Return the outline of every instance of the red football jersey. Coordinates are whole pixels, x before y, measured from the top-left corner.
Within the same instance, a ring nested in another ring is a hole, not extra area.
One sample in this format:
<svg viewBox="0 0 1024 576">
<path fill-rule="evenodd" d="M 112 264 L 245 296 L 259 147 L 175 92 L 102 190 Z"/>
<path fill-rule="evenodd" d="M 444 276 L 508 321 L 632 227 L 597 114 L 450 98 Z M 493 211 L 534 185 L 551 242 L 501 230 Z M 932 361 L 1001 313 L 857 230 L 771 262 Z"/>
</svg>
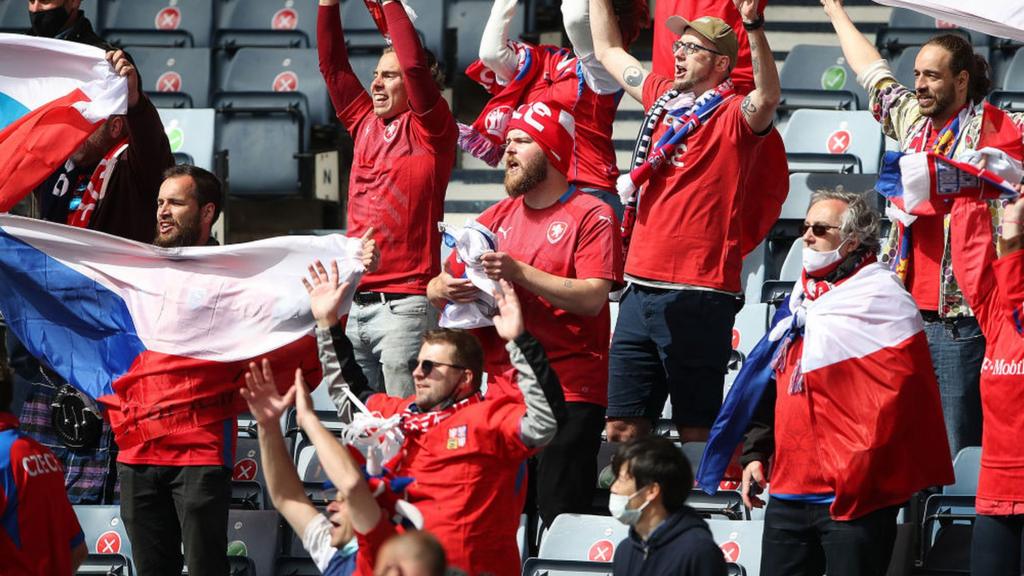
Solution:
<svg viewBox="0 0 1024 576">
<path fill-rule="evenodd" d="M 10 413 L 0 413 L 0 476 L 2 483 L 0 494 L 0 568 L 0 574 L 49 576 L 55 574 L 72 574 L 71 552 L 84 541 L 84 536 L 72 507 L 66 496 L 63 469 L 54 454 L 34 440 L 17 431 L 18 420 Z"/>
<path fill-rule="evenodd" d="M 498 237 L 498 248 L 518 260 L 551 274 L 566 278 L 605 279 L 617 284 L 621 282 L 621 240 L 614 214 L 608 204 L 572 188 L 551 207 L 539 210 L 528 207 L 522 197 L 506 199 L 491 207 L 477 218 L 477 222 L 491 230 Z M 572 314 L 556 307 L 543 298 L 517 286 L 516 290 L 521 302 L 526 329 L 540 341 L 555 372 L 558 376 L 568 402 L 587 402 L 607 406 L 608 353 L 610 341 L 610 315 L 607 303 L 598 315 L 589 317 Z M 512 379 L 513 371 L 504 344 L 492 327 L 475 331 L 485 348 L 486 368 L 489 375 L 487 395 L 510 394 L 518 398 L 520 394 Z"/>
<path fill-rule="evenodd" d="M 415 479 L 408 489 L 409 501 L 418 507 L 424 518 L 424 528 L 438 538 L 446 552 L 449 564 L 472 574 L 491 573 L 500 576 L 518 576 L 521 566 L 516 536 L 526 483 L 526 458 L 534 452 L 521 441 L 520 422 L 526 410 L 524 403 L 504 397 L 496 400 L 490 399 L 464 407 L 423 433 L 407 434 L 404 446 L 405 454 L 397 474 Z M 386 417 L 402 412 L 413 402 L 413 398 L 402 399 L 376 394 L 366 402 L 369 409 Z"/>
<path fill-rule="evenodd" d="M 117 458 L 120 463 L 133 465 L 192 466 L 216 466 L 233 467 L 235 454 L 237 433 L 237 420 L 232 418 L 221 422 L 216 422 L 178 434 L 172 434 L 148 441 L 120 451 Z"/>
<path fill-rule="evenodd" d="M 635 277 L 733 292 L 741 291 L 742 244 L 744 231 L 742 224 L 743 194 L 754 158 L 750 157 L 759 139 L 746 122 L 740 107 L 742 97 L 736 96 L 722 104 L 709 120 L 695 131 L 666 163 L 656 170 L 642 191 L 625 270 L 626 274 Z M 648 108 L 673 84 L 670 79 L 651 74 L 644 82 L 643 107 Z M 652 139 L 656 142 L 670 126 L 666 120 L 656 128 Z"/>
<path fill-rule="evenodd" d="M 552 46 L 535 47 L 524 45 L 530 48 L 530 56 L 522 66 L 539 66 L 544 71 L 528 89 L 524 102 L 555 102 L 572 113 L 575 121 L 576 137 L 574 153 L 567 179 L 580 187 L 592 187 L 614 192 L 618 172 L 615 152 L 612 142 L 612 128 L 622 91 L 616 85 L 612 88 L 613 81 L 599 94 L 586 80 L 585 66 L 601 66 L 591 55 L 590 62 L 585 62 L 575 56 L 571 50 Z"/>
</svg>

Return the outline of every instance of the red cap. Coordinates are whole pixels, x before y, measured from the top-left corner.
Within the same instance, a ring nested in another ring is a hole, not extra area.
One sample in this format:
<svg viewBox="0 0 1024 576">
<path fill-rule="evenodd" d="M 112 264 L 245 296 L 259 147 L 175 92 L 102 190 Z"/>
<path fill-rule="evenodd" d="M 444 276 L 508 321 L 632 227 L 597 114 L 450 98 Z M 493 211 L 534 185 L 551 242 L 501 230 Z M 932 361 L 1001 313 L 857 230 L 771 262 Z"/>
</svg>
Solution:
<svg viewBox="0 0 1024 576">
<path fill-rule="evenodd" d="M 535 102 L 522 105 L 514 111 L 508 124 L 506 134 L 513 129 L 519 129 L 529 134 L 540 146 L 549 160 L 562 175 L 568 174 L 571 157 L 574 149 L 575 123 L 572 114 L 557 104 L 544 102 Z"/>
</svg>

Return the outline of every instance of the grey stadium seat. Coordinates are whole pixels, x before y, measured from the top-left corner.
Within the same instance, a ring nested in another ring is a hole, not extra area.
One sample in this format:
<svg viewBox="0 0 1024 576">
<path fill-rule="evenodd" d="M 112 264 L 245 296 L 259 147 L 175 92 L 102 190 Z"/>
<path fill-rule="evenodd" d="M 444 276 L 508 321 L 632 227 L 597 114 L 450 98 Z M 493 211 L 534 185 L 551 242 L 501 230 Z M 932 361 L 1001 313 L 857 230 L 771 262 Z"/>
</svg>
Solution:
<svg viewBox="0 0 1024 576">
<path fill-rule="evenodd" d="M 307 47 L 315 45 L 317 10 L 317 3 L 288 0 L 218 0 L 214 2 L 215 45 L 227 48 L 250 46 L 269 47 Z"/>
<path fill-rule="evenodd" d="M 74 510 L 84 534 L 84 540 L 89 551 L 95 556 L 114 555 L 106 560 L 112 564 L 120 562 L 117 556 L 127 558 L 130 562 L 132 555 L 132 548 L 125 528 L 120 516 L 120 507 L 116 505 L 75 505 Z M 105 559 L 96 557 L 96 564 L 102 566 Z"/>
<path fill-rule="evenodd" d="M 753 520 L 739 522 L 726 520 L 710 519 L 708 523 L 715 541 L 723 551 L 726 561 L 735 563 L 743 567 L 750 576 L 759 576 L 762 543 L 763 521 Z"/>
<path fill-rule="evenodd" d="M 143 88 L 157 107 L 206 108 L 209 104 L 210 78 L 210 50 L 206 48 L 153 48 L 139 47 L 130 50 L 144 83 Z"/>
<path fill-rule="evenodd" d="M 782 135 L 790 163 L 790 172 L 838 172 L 877 173 L 883 140 L 879 125 L 868 111 L 831 111 L 802 109 L 794 112 Z M 859 161 L 854 163 L 847 156 L 856 157 Z"/>
<path fill-rule="evenodd" d="M 603 516 L 572 514 L 559 514 L 546 531 L 540 544 L 539 557 L 543 559 L 610 562 L 616 548 L 622 540 L 628 536 L 628 528 L 620 522 L 609 516 Z"/>
<path fill-rule="evenodd" d="M 981 447 L 964 447 L 956 456 L 953 463 L 955 478 L 954 484 L 943 487 L 941 494 L 932 494 L 926 499 L 922 531 L 922 547 L 925 568 L 953 573 L 969 573 L 970 546 L 973 523 L 976 515 L 975 500 L 981 456 Z"/>
<path fill-rule="evenodd" d="M 908 47 L 922 45 L 934 36 L 945 33 L 959 34 L 976 46 L 987 46 L 990 42 L 990 36 L 981 33 L 953 26 L 948 23 L 941 22 L 931 16 L 903 8 L 893 8 L 888 24 L 879 28 L 876 37 L 876 46 L 891 56 Z"/>
<path fill-rule="evenodd" d="M 782 91 L 781 111 L 799 108 L 838 109 L 852 110 L 865 109 L 867 104 L 867 94 L 857 81 L 856 76 L 846 62 L 841 49 L 837 46 L 798 44 L 788 53 L 780 75 Z"/>
<path fill-rule="evenodd" d="M 109 42 L 120 45 L 137 46 L 166 46 L 209 47 L 212 24 L 212 9 L 210 0 L 179 0 L 171 6 L 167 0 L 102 0 L 102 15 L 104 35 Z"/>
<path fill-rule="evenodd" d="M 255 576 L 274 576 L 275 564 L 280 546 L 281 519 L 276 511 L 266 510 L 230 510 L 228 517 L 228 556 L 241 556 L 252 560 L 255 567 Z"/>
<path fill-rule="evenodd" d="M 992 103 L 1004 109 L 1015 112 L 1024 111 L 1024 50 L 1018 49 L 1007 69 L 1002 82 L 1003 89 L 994 91 L 989 98 Z"/>
<path fill-rule="evenodd" d="M 493 2 L 489 0 L 457 0 L 449 6 L 448 28 L 456 28 L 456 61 L 455 65 L 458 73 L 463 72 L 468 65 L 478 58 L 480 42 L 484 26 L 489 16 Z M 508 39 L 518 41 L 524 30 L 526 6 L 521 3 L 509 28 Z"/>
<path fill-rule="evenodd" d="M 314 49 L 264 48 L 242 48 L 226 61 L 217 81 L 217 91 L 222 92 L 294 92 L 302 94 L 306 99 L 312 125 L 326 124 L 333 115 L 324 81 L 319 69 L 318 56 Z"/>
</svg>

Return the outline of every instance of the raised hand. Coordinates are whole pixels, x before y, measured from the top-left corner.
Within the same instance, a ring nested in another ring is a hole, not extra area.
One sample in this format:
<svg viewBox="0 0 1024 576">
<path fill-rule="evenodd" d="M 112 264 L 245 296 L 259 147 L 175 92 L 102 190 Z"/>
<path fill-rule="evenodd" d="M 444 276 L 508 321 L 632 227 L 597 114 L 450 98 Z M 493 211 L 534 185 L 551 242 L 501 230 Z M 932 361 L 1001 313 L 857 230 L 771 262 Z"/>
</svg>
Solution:
<svg viewBox="0 0 1024 576">
<path fill-rule="evenodd" d="M 248 370 L 245 375 L 246 388 L 240 388 L 240 394 L 247 403 L 251 413 L 259 425 L 277 426 L 281 416 L 287 407 L 291 405 L 295 397 L 295 388 L 290 389 L 283 397 L 277 390 L 270 362 L 264 358 L 259 366 L 254 362 L 250 362 Z"/>
<path fill-rule="evenodd" d="M 820 0 L 826 14 L 831 18 L 845 11 L 842 0 Z"/>
<path fill-rule="evenodd" d="M 295 381 L 288 393 L 294 397 L 296 410 L 296 421 L 299 426 L 304 428 L 310 422 L 309 418 L 317 419 L 310 394 L 307 388 L 303 377 L 301 368 L 297 368 L 295 374 Z"/>
<path fill-rule="evenodd" d="M 753 22 L 759 19 L 758 8 L 758 0 L 733 0 L 734 4 L 741 16 L 743 21 L 748 22 Z"/>
<path fill-rule="evenodd" d="M 137 104 L 139 97 L 139 83 L 137 71 L 135 67 L 128 58 L 124 51 L 120 50 L 107 51 L 105 56 L 107 60 L 112 66 L 118 75 L 127 79 L 128 91 L 128 97 L 127 104 L 129 108 L 133 107 Z"/>
<path fill-rule="evenodd" d="M 520 302 L 512 284 L 505 280 L 499 280 L 500 290 L 493 292 L 499 313 L 492 318 L 496 331 L 505 341 L 512 341 L 525 331 Z"/>
<path fill-rule="evenodd" d="M 308 267 L 309 279 L 303 278 L 302 282 L 310 296 L 311 310 L 318 326 L 324 330 L 338 324 L 340 307 L 351 284 L 347 282 L 339 284 L 339 272 L 337 262 L 332 260 L 330 273 L 328 273 L 321 261 L 317 260 Z"/>
</svg>

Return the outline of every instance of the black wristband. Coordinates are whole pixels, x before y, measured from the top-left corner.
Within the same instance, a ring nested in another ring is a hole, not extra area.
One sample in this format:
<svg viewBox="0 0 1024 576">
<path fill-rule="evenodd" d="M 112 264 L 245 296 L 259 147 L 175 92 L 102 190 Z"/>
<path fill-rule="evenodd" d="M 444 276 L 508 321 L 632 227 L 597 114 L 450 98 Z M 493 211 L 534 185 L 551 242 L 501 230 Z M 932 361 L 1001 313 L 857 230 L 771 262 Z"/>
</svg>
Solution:
<svg viewBox="0 0 1024 576">
<path fill-rule="evenodd" d="M 746 31 L 752 31 L 757 30 L 763 28 L 765 21 L 763 15 L 759 15 L 757 19 L 753 22 L 742 21 L 742 25 Z"/>
</svg>

